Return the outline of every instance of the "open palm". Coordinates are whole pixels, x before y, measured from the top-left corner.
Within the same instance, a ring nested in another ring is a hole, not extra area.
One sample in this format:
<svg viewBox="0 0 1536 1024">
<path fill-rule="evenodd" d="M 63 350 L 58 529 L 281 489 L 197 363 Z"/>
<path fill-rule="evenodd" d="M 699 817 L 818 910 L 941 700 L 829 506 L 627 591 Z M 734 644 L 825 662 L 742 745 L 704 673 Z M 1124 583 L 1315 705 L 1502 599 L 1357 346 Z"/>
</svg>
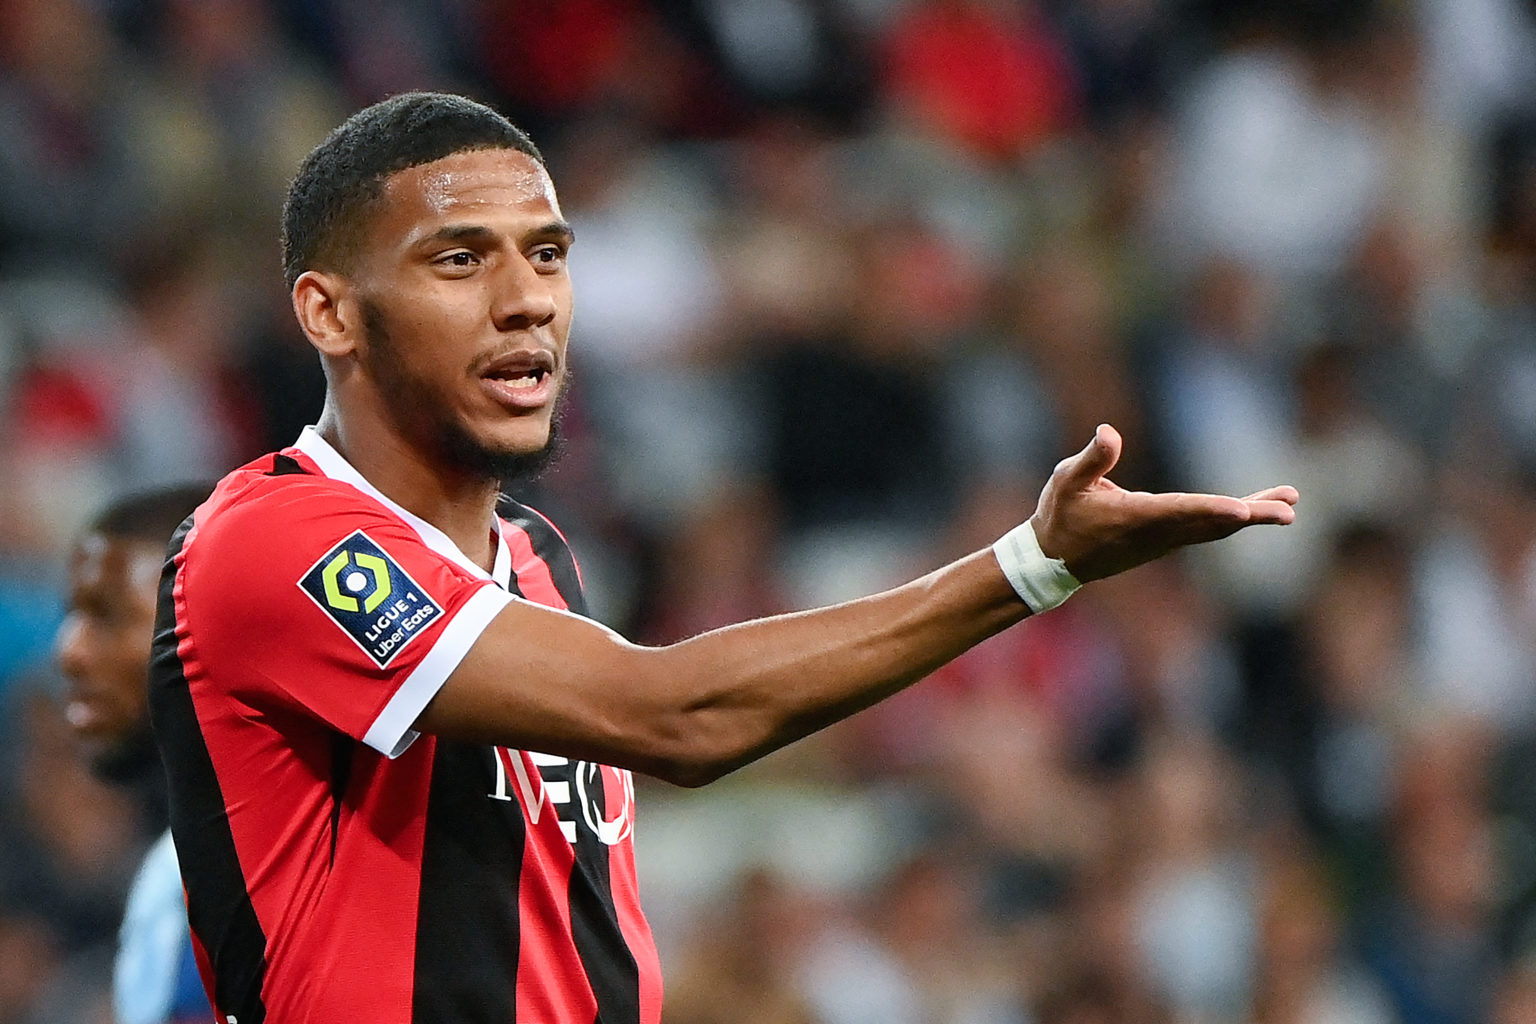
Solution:
<svg viewBox="0 0 1536 1024">
<path fill-rule="evenodd" d="M 1062 560 L 1075 577 L 1083 582 L 1110 576 L 1161 556 L 1177 548 L 1225 538 L 1246 527 L 1265 524 L 1284 525 L 1294 521 L 1298 491 L 1292 486 L 1274 486 L 1242 498 L 1202 493 L 1155 493 L 1125 490 L 1106 478 L 1122 454 L 1120 433 L 1107 424 L 1099 426 L 1094 437 L 1082 451 L 1058 463 L 1044 488 L 1032 520 L 1043 553 Z"/>
</svg>

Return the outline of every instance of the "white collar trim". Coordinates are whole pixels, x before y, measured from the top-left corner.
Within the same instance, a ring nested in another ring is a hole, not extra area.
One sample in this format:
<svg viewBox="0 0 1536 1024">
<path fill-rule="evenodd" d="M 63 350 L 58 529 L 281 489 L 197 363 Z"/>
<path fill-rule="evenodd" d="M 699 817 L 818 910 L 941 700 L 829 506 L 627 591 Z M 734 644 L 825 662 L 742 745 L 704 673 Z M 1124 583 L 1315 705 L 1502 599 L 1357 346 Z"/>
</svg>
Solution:
<svg viewBox="0 0 1536 1024">
<path fill-rule="evenodd" d="M 311 426 L 305 426 L 294 446 L 312 460 L 328 478 L 347 483 L 380 503 L 409 525 L 428 547 L 480 578 L 493 580 L 504 589 L 510 590 L 511 574 L 511 551 L 494 517 L 491 528 L 498 542 L 491 574 L 461 552 L 458 546 L 436 526 L 403 508 L 376 488 Z"/>
</svg>

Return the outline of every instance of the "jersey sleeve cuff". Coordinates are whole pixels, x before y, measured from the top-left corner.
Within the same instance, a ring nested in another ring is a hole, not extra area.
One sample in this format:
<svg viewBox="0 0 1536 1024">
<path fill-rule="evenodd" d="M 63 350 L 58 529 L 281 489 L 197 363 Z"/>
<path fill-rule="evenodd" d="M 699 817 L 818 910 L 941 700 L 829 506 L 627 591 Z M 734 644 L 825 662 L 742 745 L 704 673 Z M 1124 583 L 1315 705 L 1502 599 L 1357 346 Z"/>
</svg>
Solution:
<svg viewBox="0 0 1536 1024">
<path fill-rule="evenodd" d="M 487 584 L 472 596 L 445 626 L 430 650 L 396 691 L 363 737 L 365 743 L 391 759 L 399 757 L 420 735 L 411 727 L 492 619 L 513 599 L 511 594 L 492 584 Z"/>
</svg>

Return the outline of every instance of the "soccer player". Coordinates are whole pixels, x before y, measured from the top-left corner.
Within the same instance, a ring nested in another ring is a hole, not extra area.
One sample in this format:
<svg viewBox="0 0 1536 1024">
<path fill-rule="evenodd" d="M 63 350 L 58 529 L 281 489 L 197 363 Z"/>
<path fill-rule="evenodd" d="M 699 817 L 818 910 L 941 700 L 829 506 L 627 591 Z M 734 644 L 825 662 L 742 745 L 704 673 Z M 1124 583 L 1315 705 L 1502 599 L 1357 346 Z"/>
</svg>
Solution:
<svg viewBox="0 0 1536 1024">
<path fill-rule="evenodd" d="M 558 530 L 522 506 L 496 518 L 500 481 L 545 457 L 567 368 L 573 292 L 566 262 L 573 238 L 537 148 L 498 113 L 456 96 L 407 93 L 355 113 L 310 154 L 293 180 L 284 211 L 284 261 L 297 321 L 323 361 L 328 393 L 318 422 L 288 448 L 234 471 L 177 534 L 161 585 L 151 684 L 151 711 L 171 782 L 172 819 L 203 976 L 223 1024 L 336 1021 L 655 1024 L 660 1015 L 660 964 L 636 894 L 632 770 L 696 787 L 899 690 L 986 637 L 1060 602 L 1076 587 L 1186 545 L 1293 518 L 1296 491 L 1279 486 L 1247 498 L 1125 492 L 1107 481 L 1122 442 L 1109 426 L 1054 471 L 1031 518 L 997 543 L 904 586 L 847 604 L 736 625 L 665 647 L 639 647 L 584 616 L 579 572 Z"/>
<path fill-rule="evenodd" d="M 67 683 L 65 716 L 87 750 L 92 769 L 103 780 L 143 792 L 153 815 L 163 817 L 164 779 L 151 731 L 147 705 L 147 674 L 160 571 L 171 534 L 209 492 L 209 487 L 189 485 L 131 494 L 109 504 L 86 525 L 70 556 L 68 612 L 56 639 L 56 658 Z M 209 1020 L 210 1011 L 192 955 L 182 885 L 169 830 L 150 849 L 131 886 L 113 974 L 113 1001 L 116 1024 L 182 1024 Z"/>
</svg>

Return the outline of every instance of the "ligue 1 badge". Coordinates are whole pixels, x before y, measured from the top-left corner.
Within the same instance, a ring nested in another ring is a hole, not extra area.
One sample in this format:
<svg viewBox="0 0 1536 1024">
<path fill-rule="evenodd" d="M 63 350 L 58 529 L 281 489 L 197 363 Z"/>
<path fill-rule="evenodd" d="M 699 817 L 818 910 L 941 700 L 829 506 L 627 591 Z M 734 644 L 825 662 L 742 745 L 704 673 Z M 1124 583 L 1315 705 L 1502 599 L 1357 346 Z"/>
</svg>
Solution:
<svg viewBox="0 0 1536 1024">
<path fill-rule="evenodd" d="M 382 669 L 418 634 L 443 611 L 393 558 L 359 529 L 331 549 L 298 581 L 298 586 Z"/>
</svg>

